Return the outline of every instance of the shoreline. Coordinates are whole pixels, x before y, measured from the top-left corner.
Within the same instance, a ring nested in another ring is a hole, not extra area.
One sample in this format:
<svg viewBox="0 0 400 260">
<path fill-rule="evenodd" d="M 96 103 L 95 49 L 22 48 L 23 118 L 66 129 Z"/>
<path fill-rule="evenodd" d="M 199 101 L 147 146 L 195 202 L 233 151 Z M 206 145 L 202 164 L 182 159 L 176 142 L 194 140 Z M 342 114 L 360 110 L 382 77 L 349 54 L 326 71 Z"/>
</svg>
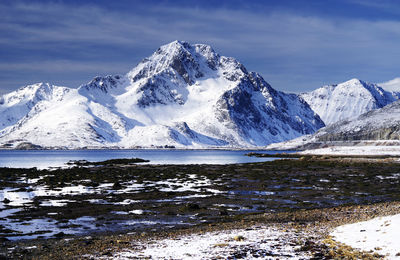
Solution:
<svg viewBox="0 0 400 260">
<path fill-rule="evenodd" d="M 147 147 L 149 148 L 144 147 L 140 148 L 119 148 L 106 147 L 102 148 L 68 148 L 64 149 L 60 148 L 53 148 L 31 149 L 26 149 L 4 148 L 0 148 L 0 151 L 92 151 L 115 150 L 119 150 L 123 151 L 130 150 L 156 150 L 167 151 L 171 150 L 182 151 L 219 151 L 217 150 L 226 151 L 298 151 L 290 149 L 288 150 L 282 149 L 283 150 L 277 149 L 266 149 L 263 147 L 259 148 L 249 147 L 233 147 L 229 148 L 225 147 L 201 148 L 165 148 L 159 147 L 161 148 L 153 147 L 155 148 Z"/>
<path fill-rule="evenodd" d="M 274 213 L 245 216 L 238 221 L 216 224 L 200 225 L 189 228 L 158 232 L 150 232 L 134 234 L 121 234 L 86 236 L 69 239 L 56 239 L 27 241 L 14 244 L 14 251 L 8 257 L 15 257 L 28 256 L 33 259 L 65 259 L 65 257 L 72 259 L 109 259 L 124 255 L 132 257 L 139 256 L 147 245 L 156 245 L 153 249 L 157 247 L 157 243 L 165 249 L 165 241 L 179 241 L 188 238 L 199 238 L 204 235 L 215 234 L 229 234 L 231 239 L 225 243 L 215 244 L 211 247 L 224 247 L 225 252 L 233 254 L 244 253 L 243 248 L 235 247 L 235 241 L 242 241 L 246 246 L 246 231 L 262 230 L 267 228 L 279 231 L 287 243 L 291 243 L 293 247 L 293 252 L 303 256 L 321 258 L 342 258 L 346 257 L 376 259 L 382 258 L 378 250 L 374 252 L 362 252 L 334 240 L 330 235 L 333 229 L 339 226 L 368 220 L 378 217 L 400 214 L 400 202 L 385 202 L 373 204 L 345 206 L 321 209 L 301 210 L 290 212 Z M 274 257 L 285 256 L 275 252 Z M 281 242 L 278 237 L 274 246 Z M 233 234 L 244 234 L 238 237 Z M 256 253 L 247 248 L 251 252 Z"/>
</svg>

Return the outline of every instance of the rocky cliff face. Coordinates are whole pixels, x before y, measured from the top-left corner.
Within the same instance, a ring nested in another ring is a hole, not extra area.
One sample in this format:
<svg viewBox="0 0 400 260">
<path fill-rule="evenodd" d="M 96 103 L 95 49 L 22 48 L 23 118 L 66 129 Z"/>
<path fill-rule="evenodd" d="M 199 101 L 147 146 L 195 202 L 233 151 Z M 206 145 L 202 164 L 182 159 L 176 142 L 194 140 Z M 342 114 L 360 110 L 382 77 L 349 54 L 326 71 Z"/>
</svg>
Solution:
<svg viewBox="0 0 400 260">
<path fill-rule="evenodd" d="M 117 146 L 122 148 L 137 147 L 169 146 L 197 148 L 220 146 L 241 147 L 260 146 L 312 133 L 324 125 L 320 118 L 311 109 L 308 104 L 296 95 L 283 93 L 272 88 L 259 74 L 248 72 L 244 66 L 235 59 L 218 55 L 209 45 L 197 44 L 192 45 L 186 42 L 176 41 L 161 47 L 124 76 L 97 77 L 87 84 L 76 89 L 40 84 L 40 92 L 50 93 L 43 98 L 37 98 L 35 94 L 31 94 L 30 86 L 3 96 L 0 100 L 2 131 L 0 137 L 0 143 L 12 146 L 22 142 L 30 142 L 44 147 L 57 146 L 68 148 Z"/>
<path fill-rule="evenodd" d="M 272 143 L 270 142 L 265 142 L 264 138 L 267 137 L 273 142 L 277 142 L 286 139 L 290 139 L 300 135 L 306 134 L 314 131 L 313 129 L 319 128 L 323 126 L 322 122 L 310 111 L 308 105 L 302 100 L 295 95 L 288 94 L 274 90 L 258 73 L 250 73 L 234 88 L 224 93 L 218 100 L 216 104 L 216 113 L 218 120 L 224 124 L 227 128 L 236 129 L 247 142 L 262 143 Z"/>
</svg>

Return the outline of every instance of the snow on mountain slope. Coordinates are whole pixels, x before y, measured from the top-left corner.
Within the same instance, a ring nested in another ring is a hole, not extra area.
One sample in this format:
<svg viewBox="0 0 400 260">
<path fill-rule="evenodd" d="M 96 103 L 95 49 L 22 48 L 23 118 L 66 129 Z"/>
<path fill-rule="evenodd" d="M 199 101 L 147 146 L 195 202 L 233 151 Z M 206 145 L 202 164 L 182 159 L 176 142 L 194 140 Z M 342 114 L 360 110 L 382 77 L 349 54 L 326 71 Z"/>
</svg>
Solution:
<svg viewBox="0 0 400 260">
<path fill-rule="evenodd" d="M 161 47 L 152 55 L 141 62 L 124 76 L 97 77 L 89 83 L 77 89 L 62 88 L 66 92 L 59 97 L 55 95 L 43 100 L 30 95 L 25 98 L 17 98 L 19 93 L 11 93 L 2 97 L 4 109 L 9 109 L 2 116 L 3 130 L 0 136 L 0 143 L 13 143 L 25 141 L 44 146 L 59 146 L 67 148 L 116 146 L 125 148 L 141 146 L 146 147 L 170 145 L 178 147 L 253 146 L 258 146 L 285 140 L 312 133 L 323 126 L 323 122 L 298 95 L 275 91 L 258 73 L 249 73 L 243 65 L 234 59 L 218 55 L 209 45 L 197 44 L 192 45 L 186 42 L 176 41 Z M 47 85 L 52 92 L 59 93 L 58 88 Z M 12 103 L 13 98 L 21 101 Z"/>
<path fill-rule="evenodd" d="M 332 125 L 326 127 L 319 130 L 315 135 L 320 141 L 336 141 L 359 140 L 381 140 L 400 139 L 400 101 L 396 101 L 380 109 L 370 111 L 361 115 L 358 117 L 351 120 L 344 120 Z"/>
<path fill-rule="evenodd" d="M 35 104 L 45 104 L 46 102 L 57 101 L 62 100 L 63 96 L 68 93 L 70 89 L 63 87 L 52 86 L 48 84 L 38 83 L 39 84 L 29 85 L 19 89 L 15 91 L 4 95 L 0 97 L 0 132 L 6 128 L 15 124 L 30 112 L 33 108 L 40 109 L 40 106 L 35 108 Z"/>
<path fill-rule="evenodd" d="M 399 98 L 398 93 L 395 93 L 386 91 L 377 85 L 369 83 L 356 79 L 353 79 L 346 82 L 336 85 L 325 86 L 308 93 L 304 93 L 300 95 L 321 118 L 327 126 L 328 125 L 347 118 L 353 118 L 371 110 L 383 107 L 393 102 Z"/>
<path fill-rule="evenodd" d="M 107 140 L 119 141 L 113 132 L 106 130 L 110 127 L 102 120 L 95 117 L 91 111 L 86 98 L 78 94 L 77 89 L 69 89 L 46 85 L 54 92 L 58 93 L 62 91 L 62 95 L 42 100 L 35 102 L 35 97 L 26 103 L 33 105 L 28 112 L 17 123 L 2 130 L 1 135 L 2 142 L 11 143 L 15 140 L 27 141 L 47 147 L 56 146 L 72 148 L 93 145 L 95 146 Z"/>
</svg>

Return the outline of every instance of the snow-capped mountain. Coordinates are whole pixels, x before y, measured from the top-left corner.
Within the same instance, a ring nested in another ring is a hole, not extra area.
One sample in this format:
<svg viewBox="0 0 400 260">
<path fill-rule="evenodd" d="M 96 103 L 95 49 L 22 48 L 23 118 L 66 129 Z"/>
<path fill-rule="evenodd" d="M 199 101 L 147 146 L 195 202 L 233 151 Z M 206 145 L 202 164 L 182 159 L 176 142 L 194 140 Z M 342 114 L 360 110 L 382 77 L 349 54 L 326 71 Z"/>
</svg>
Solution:
<svg viewBox="0 0 400 260">
<path fill-rule="evenodd" d="M 24 126 L 33 122 L 32 118 L 36 118 L 46 112 L 53 111 L 60 105 L 65 103 L 65 97 L 70 96 L 74 90 L 64 87 L 54 86 L 49 84 L 37 83 L 39 84 L 29 85 L 18 90 L 0 97 L 0 134 L 3 138 L 7 133 L 13 132 Z M 35 128 L 31 130 L 38 129 Z"/>
<path fill-rule="evenodd" d="M 258 146 L 290 139 L 306 134 L 310 134 L 325 125 L 304 100 L 293 94 L 287 94 L 273 89 L 259 74 L 247 71 L 243 65 L 233 58 L 220 56 L 209 45 L 197 44 L 192 45 L 186 42 L 175 41 L 161 47 L 152 55 L 142 61 L 126 75 L 97 77 L 87 84 L 76 89 L 40 84 L 28 86 L 3 96 L 0 100 L 1 124 L 0 141 L 3 145 L 12 146 L 22 142 L 27 142 L 46 147 L 78 148 L 83 147 L 108 147 L 115 146 L 125 148 L 136 147 L 169 146 L 199 148 L 204 147 L 227 146 L 231 147 Z"/>
<path fill-rule="evenodd" d="M 2 143 L 17 144 L 23 142 L 29 142 L 43 146 L 55 146 L 78 147 L 98 144 L 96 137 L 98 132 L 102 133 L 101 120 L 93 116 L 88 105 L 88 100 L 79 94 L 77 89 L 73 89 L 45 84 L 40 83 L 33 85 L 27 86 L 16 91 L 3 96 L 4 102 L 0 107 L 2 119 L 6 119 L 7 124 L 2 123 L 2 128 L 0 132 L 0 139 Z"/>
<path fill-rule="evenodd" d="M 324 86 L 308 93 L 304 93 L 300 95 L 321 118 L 327 126 L 344 119 L 353 118 L 358 116 L 373 109 L 381 108 L 393 102 L 399 98 L 399 93 L 386 91 L 379 86 L 375 84 L 368 83 L 357 79 L 353 79 L 343 83 L 335 85 Z"/>
</svg>

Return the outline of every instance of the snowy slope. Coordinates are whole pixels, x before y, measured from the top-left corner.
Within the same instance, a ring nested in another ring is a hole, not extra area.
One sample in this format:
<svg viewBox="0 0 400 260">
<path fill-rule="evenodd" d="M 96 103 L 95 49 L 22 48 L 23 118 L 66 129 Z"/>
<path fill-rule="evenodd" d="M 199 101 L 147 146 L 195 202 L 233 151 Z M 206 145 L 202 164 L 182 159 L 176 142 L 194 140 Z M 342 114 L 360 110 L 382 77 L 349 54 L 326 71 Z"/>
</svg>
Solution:
<svg viewBox="0 0 400 260">
<path fill-rule="evenodd" d="M 0 131 L 6 128 L 15 124 L 24 117 L 35 107 L 35 109 L 41 109 L 34 106 L 38 104 L 43 104 L 54 101 L 61 100 L 63 97 L 70 89 L 63 87 L 52 86 L 48 84 L 38 83 L 39 84 L 29 85 L 19 89 L 15 91 L 0 97 Z"/>
<path fill-rule="evenodd" d="M 258 146 L 286 140 L 314 132 L 323 126 L 323 122 L 310 108 L 307 103 L 296 95 L 276 91 L 257 73 L 248 72 L 244 66 L 233 58 L 221 56 L 207 45 L 176 41 L 161 47 L 152 55 L 141 62 L 124 76 L 97 77 L 87 84 L 77 89 L 70 89 L 41 84 L 26 87 L 1 97 L 1 125 L 0 143 L 12 145 L 25 141 L 47 147 L 55 147 L 76 148 L 88 146 L 93 147 L 106 147 L 115 146 L 125 148 L 141 146 L 146 147 L 172 145 L 178 147 L 199 148 L 221 146 L 239 147 Z M 48 94 L 43 96 L 38 94 L 43 92 Z"/>
<path fill-rule="evenodd" d="M 386 91 L 377 85 L 369 83 L 356 79 L 353 79 L 337 85 L 325 86 L 308 93 L 304 93 L 300 95 L 322 119 L 326 125 L 329 125 L 344 119 L 353 118 L 358 116 L 373 109 L 381 108 L 384 106 L 393 102 L 399 98 L 397 93 Z"/>
<path fill-rule="evenodd" d="M 10 102 L 3 104 L 7 106 L 6 112 L 12 111 L 25 112 L 19 114 L 14 112 L 16 123 L 1 130 L 1 139 L 6 143 L 10 143 L 26 141 L 48 147 L 54 146 L 67 147 L 81 147 L 91 145 L 96 145 L 101 142 L 103 137 L 98 135 L 101 133 L 109 140 L 117 140 L 112 133 L 106 134 L 104 124 L 102 120 L 93 116 L 88 105 L 88 100 L 79 94 L 77 90 L 63 87 L 52 86 L 48 84 L 36 84 L 32 90 L 32 86 L 28 86 L 17 91 L 18 95 L 8 100 L 14 100 L 18 106 L 12 105 Z M 4 112 L 0 115 L 5 116 L 8 114 Z M 45 92 L 47 95 L 40 95 Z"/>
<path fill-rule="evenodd" d="M 375 149 L 369 152 L 373 148 L 360 148 L 359 146 L 383 146 L 388 145 L 395 149 L 399 145 L 398 140 L 400 140 L 400 99 L 382 108 L 373 110 L 351 119 L 346 119 L 322 128 L 313 134 L 304 136 L 291 140 L 285 142 L 272 144 L 267 147 L 269 149 L 302 149 L 329 148 L 316 151 L 308 151 L 305 153 L 317 153 L 336 154 L 340 153 L 347 154 L 347 153 L 357 154 L 398 154 L 385 148 Z M 341 146 L 354 146 L 358 145 L 354 148 L 334 148 Z M 352 150 L 358 151 L 355 153 Z"/>
<path fill-rule="evenodd" d="M 370 111 L 361 115 L 358 117 L 351 120 L 344 120 L 332 125 L 326 127 L 319 130 L 315 135 L 320 141 L 333 141 L 364 140 L 381 140 L 400 139 L 400 101 L 396 101 L 380 109 Z"/>
</svg>

